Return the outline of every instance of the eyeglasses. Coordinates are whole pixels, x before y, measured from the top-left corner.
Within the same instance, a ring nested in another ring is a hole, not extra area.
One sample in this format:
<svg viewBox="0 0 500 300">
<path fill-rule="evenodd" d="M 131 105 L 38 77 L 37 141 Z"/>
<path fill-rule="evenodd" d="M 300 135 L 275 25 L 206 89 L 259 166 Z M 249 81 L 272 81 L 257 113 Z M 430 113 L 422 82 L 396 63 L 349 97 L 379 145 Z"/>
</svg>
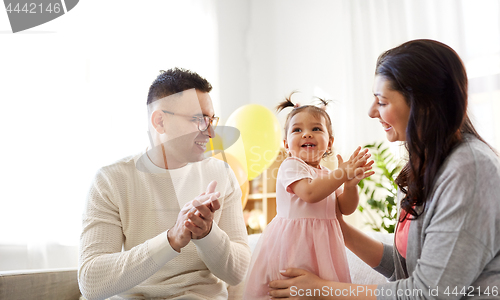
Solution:
<svg viewBox="0 0 500 300">
<path fill-rule="evenodd" d="M 192 122 L 198 122 L 198 129 L 202 132 L 206 131 L 210 125 L 212 128 L 214 128 L 218 125 L 219 117 L 199 116 L 195 116 L 183 115 L 175 113 L 169 111 L 161 110 L 165 113 L 167 113 L 173 115 L 191 118 Z"/>
</svg>

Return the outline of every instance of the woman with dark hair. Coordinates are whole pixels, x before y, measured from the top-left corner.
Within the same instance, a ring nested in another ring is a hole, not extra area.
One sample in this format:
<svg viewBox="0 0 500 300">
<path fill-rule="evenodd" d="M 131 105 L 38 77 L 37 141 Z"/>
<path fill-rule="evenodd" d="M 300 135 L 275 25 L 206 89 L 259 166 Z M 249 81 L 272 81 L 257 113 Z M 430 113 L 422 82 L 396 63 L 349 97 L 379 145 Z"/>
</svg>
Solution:
<svg viewBox="0 0 500 300">
<path fill-rule="evenodd" d="M 456 299 L 475 296 L 479 299 L 499 299 L 500 292 L 500 162 L 496 153 L 476 132 L 467 114 L 467 77 L 463 63 L 455 51 L 442 43 L 430 40 L 415 40 L 403 44 L 382 54 L 377 61 L 374 86 L 374 101 L 369 110 L 370 117 L 379 119 L 390 142 L 403 141 L 408 151 L 408 161 L 397 178 L 400 212 L 393 246 L 383 244 L 371 238 L 339 218 L 346 245 L 354 253 L 377 271 L 390 278 L 388 283 L 376 285 L 359 285 L 326 281 L 301 269 L 289 269 L 281 273 L 287 279 L 270 282 L 272 299 L 281 298 L 302 299 L 296 291 L 317 291 L 317 300 L 343 297 L 354 299 Z"/>
</svg>

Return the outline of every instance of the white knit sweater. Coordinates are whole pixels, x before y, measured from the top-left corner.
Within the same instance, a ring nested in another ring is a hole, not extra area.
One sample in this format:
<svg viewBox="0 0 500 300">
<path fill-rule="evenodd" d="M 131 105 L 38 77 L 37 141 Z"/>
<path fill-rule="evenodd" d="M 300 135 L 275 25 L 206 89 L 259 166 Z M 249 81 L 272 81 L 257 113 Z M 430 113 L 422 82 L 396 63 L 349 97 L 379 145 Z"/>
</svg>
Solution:
<svg viewBox="0 0 500 300">
<path fill-rule="evenodd" d="M 241 192 L 234 174 L 224 162 L 211 158 L 173 170 L 161 169 L 152 164 L 144 153 L 125 158 L 98 171 L 89 192 L 83 219 L 83 230 L 81 235 L 78 277 L 81 292 L 88 300 L 109 298 L 119 299 L 227 299 L 227 284 L 235 285 L 242 281 L 246 273 L 251 255 L 248 245 L 241 204 Z M 221 207 L 215 214 L 211 232 L 202 239 L 192 241 L 178 253 L 170 246 L 165 232 L 174 226 L 181 207 L 206 190 L 207 184 L 213 180 L 218 180 L 216 190 L 221 193 L 220 201 Z"/>
</svg>

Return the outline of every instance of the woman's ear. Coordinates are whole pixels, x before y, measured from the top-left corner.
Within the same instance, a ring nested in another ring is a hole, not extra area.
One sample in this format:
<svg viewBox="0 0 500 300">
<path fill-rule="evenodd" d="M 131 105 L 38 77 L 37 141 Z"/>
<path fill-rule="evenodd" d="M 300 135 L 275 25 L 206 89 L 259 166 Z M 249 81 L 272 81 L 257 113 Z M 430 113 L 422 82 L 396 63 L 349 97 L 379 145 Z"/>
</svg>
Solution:
<svg viewBox="0 0 500 300">
<path fill-rule="evenodd" d="M 164 115 L 162 111 L 160 110 L 156 110 L 152 113 L 151 118 L 151 123 L 153 127 L 156 131 L 157 133 L 161 134 L 165 133 L 165 129 L 163 119 Z"/>
</svg>

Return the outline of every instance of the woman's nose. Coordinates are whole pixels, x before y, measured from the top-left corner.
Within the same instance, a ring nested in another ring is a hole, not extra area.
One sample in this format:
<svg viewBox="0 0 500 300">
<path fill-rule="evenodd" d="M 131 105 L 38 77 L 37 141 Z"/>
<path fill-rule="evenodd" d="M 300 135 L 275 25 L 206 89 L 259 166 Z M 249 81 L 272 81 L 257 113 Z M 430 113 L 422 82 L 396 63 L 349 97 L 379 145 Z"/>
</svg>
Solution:
<svg viewBox="0 0 500 300">
<path fill-rule="evenodd" d="M 375 100 L 370 107 L 368 111 L 368 113 L 369 117 L 374 118 L 380 117 L 379 116 L 378 110 L 376 106 L 378 102 L 379 101 Z"/>
</svg>

